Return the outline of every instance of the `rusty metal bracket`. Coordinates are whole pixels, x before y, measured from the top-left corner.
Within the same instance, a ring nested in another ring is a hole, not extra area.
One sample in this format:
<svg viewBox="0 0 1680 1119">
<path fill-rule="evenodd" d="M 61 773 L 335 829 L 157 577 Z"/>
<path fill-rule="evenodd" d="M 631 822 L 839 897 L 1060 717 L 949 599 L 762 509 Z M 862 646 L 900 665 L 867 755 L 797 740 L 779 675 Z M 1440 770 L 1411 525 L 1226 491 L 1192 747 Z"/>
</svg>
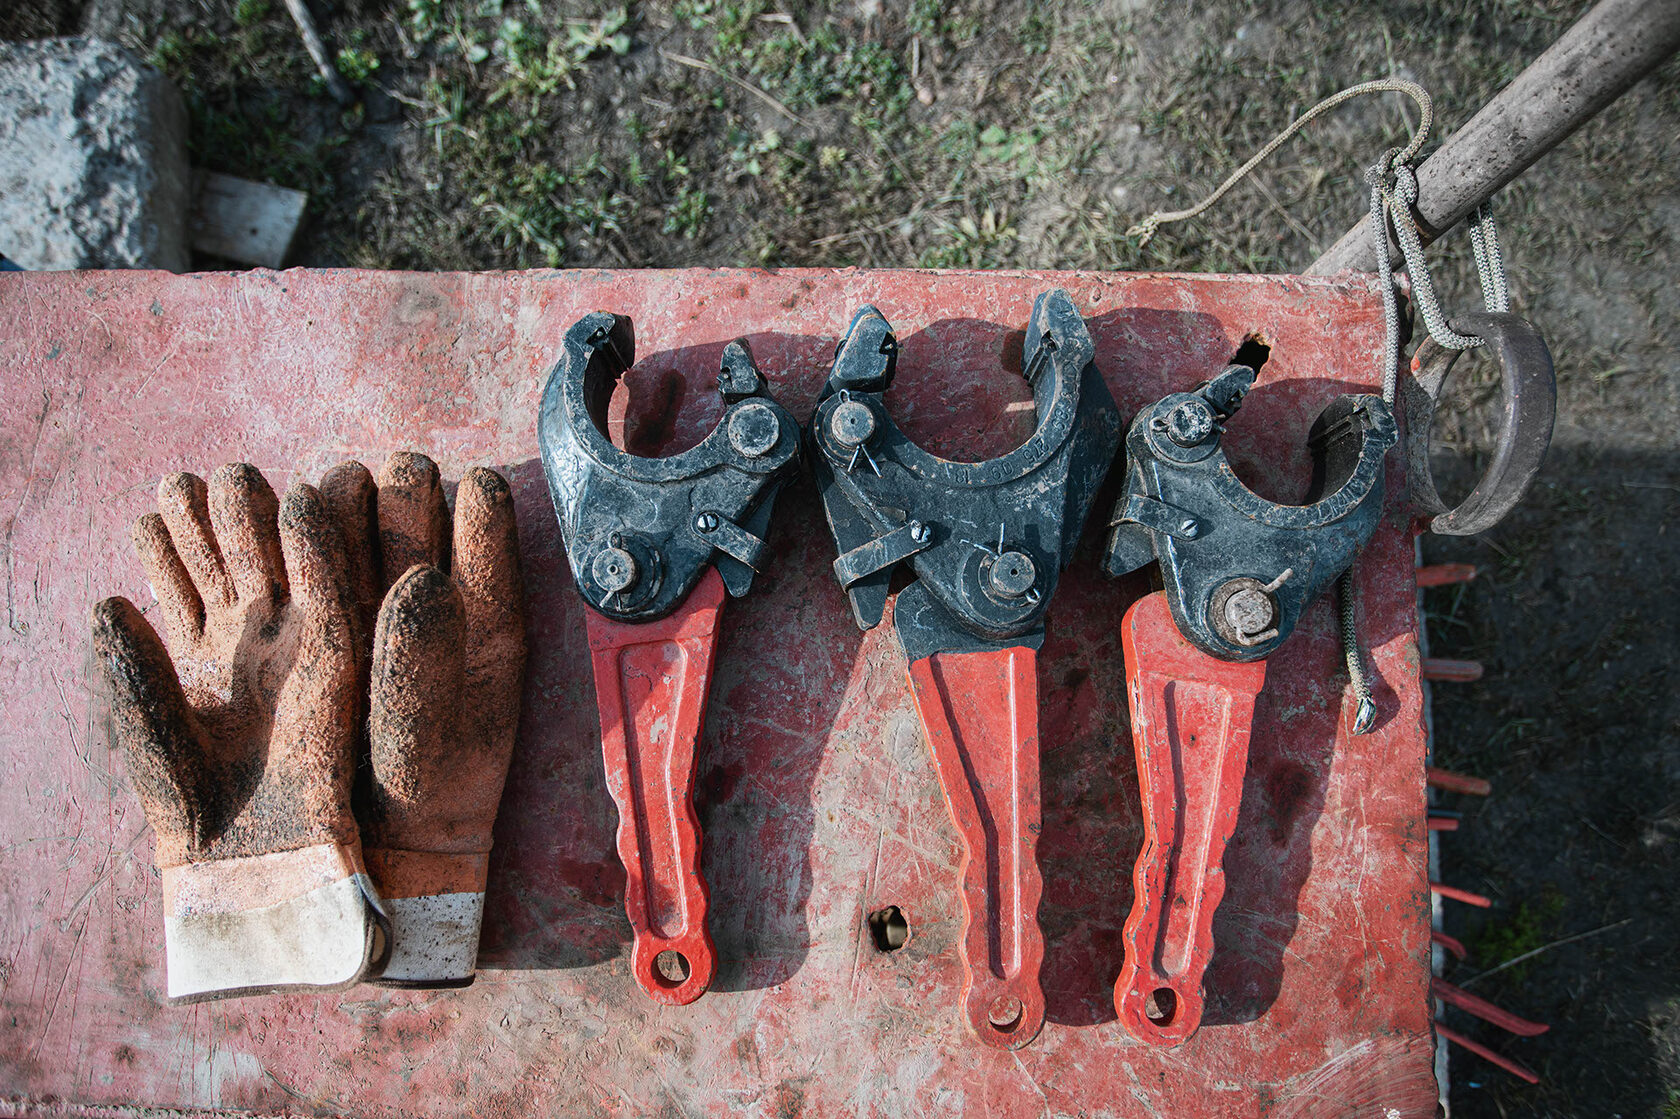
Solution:
<svg viewBox="0 0 1680 1119">
<path fill-rule="evenodd" d="M 1415 512 L 1430 518 L 1429 531 L 1444 535 L 1473 535 L 1493 527 L 1521 500 L 1537 474 L 1550 444 L 1556 412 L 1556 383 L 1552 355 L 1538 331 L 1526 320 L 1508 313 L 1480 312 L 1462 314 L 1450 324 L 1456 332 L 1483 338 L 1501 366 L 1502 414 L 1500 435 L 1488 468 L 1468 497 L 1451 510 L 1437 490 L 1429 459 L 1431 432 L 1444 384 L 1461 351 L 1446 348 L 1426 337 L 1411 361 L 1410 375 L 1401 379 L 1399 397 L 1407 428 L 1406 446 L 1409 490 Z"/>
<path fill-rule="evenodd" d="M 696 447 L 666 459 L 644 459 L 615 448 L 605 436 L 606 408 L 617 380 L 634 362 L 633 330 L 627 317 L 594 312 L 570 328 L 544 391 L 538 425 L 543 464 L 576 586 L 590 608 L 587 620 L 599 711 L 606 782 L 620 813 L 616 845 L 626 870 L 626 910 L 634 935 L 632 966 L 637 981 L 652 998 L 670 1004 L 688 1004 L 705 992 L 715 974 L 715 951 L 706 926 L 707 890 L 698 865 L 702 838 L 692 799 L 698 751 L 724 596 L 746 594 L 761 558 L 775 494 L 795 470 L 800 441 L 797 421 L 771 398 L 744 342 L 732 342 L 724 351 L 718 386 L 727 410 L 717 427 Z"/>
<path fill-rule="evenodd" d="M 1035 850 L 1040 824 L 1036 658 L 1050 597 L 1120 441 L 1119 411 L 1094 366 L 1094 345 L 1067 293 L 1052 290 L 1036 299 L 1024 342 L 1024 374 L 1033 389 L 1038 429 L 1022 446 L 997 459 L 971 464 L 940 459 L 913 444 L 894 423 L 883 402 L 896 368 L 898 344 L 889 322 L 872 306 L 857 313 L 840 347 L 808 432 L 811 458 L 839 556 L 833 567 L 862 629 L 882 622 L 893 572 L 906 564 L 915 578 L 897 597 L 893 621 L 906 655 L 913 697 L 964 853 L 963 1020 L 986 1045 L 1013 1050 L 1031 1042 L 1043 1025 L 1044 997 L 1039 978 L 1044 948 L 1037 917 L 1041 885 Z"/>
</svg>

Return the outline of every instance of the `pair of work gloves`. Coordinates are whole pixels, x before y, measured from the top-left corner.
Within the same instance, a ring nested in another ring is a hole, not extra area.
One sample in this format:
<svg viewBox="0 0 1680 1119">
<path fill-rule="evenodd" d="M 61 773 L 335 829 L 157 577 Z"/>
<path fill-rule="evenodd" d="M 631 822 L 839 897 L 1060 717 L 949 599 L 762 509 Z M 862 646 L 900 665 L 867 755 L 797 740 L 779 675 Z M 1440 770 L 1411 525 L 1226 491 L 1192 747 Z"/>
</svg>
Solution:
<svg viewBox="0 0 1680 1119">
<path fill-rule="evenodd" d="M 516 733 L 525 655 L 524 613 L 512 492 L 503 476 L 481 467 L 460 480 L 452 519 L 437 468 L 425 455 L 402 451 L 388 460 L 377 481 L 361 463 L 344 462 L 314 486 L 294 483 L 281 501 L 256 467 L 225 465 L 205 480 L 180 472 L 159 483 L 157 511 L 138 520 L 133 536 L 162 616 L 168 648 L 131 601 L 109 597 L 92 610 L 93 651 L 109 700 L 111 725 L 154 836 L 163 885 L 168 996 L 182 1003 L 269 991 L 338 989 L 367 979 L 390 986 L 463 987 L 474 975 L 493 825 Z"/>
</svg>

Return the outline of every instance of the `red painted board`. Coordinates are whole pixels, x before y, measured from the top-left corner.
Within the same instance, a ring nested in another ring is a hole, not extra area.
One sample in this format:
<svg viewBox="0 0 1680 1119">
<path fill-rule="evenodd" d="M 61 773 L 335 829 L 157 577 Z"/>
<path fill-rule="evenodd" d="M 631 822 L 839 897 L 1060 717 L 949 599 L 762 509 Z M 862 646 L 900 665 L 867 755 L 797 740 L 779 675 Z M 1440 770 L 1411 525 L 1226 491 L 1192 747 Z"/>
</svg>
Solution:
<svg viewBox="0 0 1680 1119">
<path fill-rule="evenodd" d="M 1310 476 L 1304 434 L 1334 393 L 1376 385 L 1381 304 L 1364 278 L 725 270 L 459 275 L 298 271 L 184 276 L 137 273 L 0 274 L 0 530 L 6 593 L 0 660 L 0 1090 L 15 1109 L 128 1105 L 350 1115 L 1337 1115 L 1433 1115 L 1422 733 L 1410 529 L 1396 510 L 1360 561 L 1362 623 L 1379 681 L 1377 732 L 1355 739 L 1339 727 L 1346 693 L 1328 597 L 1269 662 L 1218 916 L 1201 1031 L 1172 1050 L 1135 1043 L 1114 1020 L 1112 994 L 1141 834 L 1118 623 L 1147 580 L 1110 581 L 1097 571 L 1101 532 L 1088 531 L 1057 594 L 1039 661 L 1045 1028 L 1015 1053 L 979 1046 L 954 1013 L 962 986 L 960 852 L 916 718 L 902 655 L 889 626 L 860 634 L 828 569 L 834 553 L 808 480 L 780 498 L 764 574 L 724 612 L 696 791 L 719 972 L 709 994 L 686 1008 L 653 1004 L 632 978 L 612 801 L 604 784 L 583 604 L 572 589 L 536 456 L 536 401 L 565 329 L 589 309 L 633 315 L 642 363 L 629 377 L 635 448 L 665 454 L 698 440 L 721 413 L 711 388 L 723 344 L 745 335 L 783 402 L 808 415 L 845 324 L 864 301 L 880 306 L 903 340 L 899 379 L 889 399 L 910 434 L 949 457 L 989 457 L 1027 435 L 1032 415 L 1019 369 L 1022 332 L 1035 294 L 1059 284 L 1086 310 L 1101 368 L 1124 413 L 1217 372 L 1252 332 L 1272 353 L 1225 443 L 1237 467 L 1268 497 L 1299 498 Z M 406 446 L 432 452 L 450 482 L 480 462 L 509 471 L 518 504 L 532 639 L 520 738 L 496 831 L 479 981 L 464 991 L 356 990 L 164 1006 L 160 896 L 147 827 L 89 703 L 85 662 L 89 605 L 111 593 L 151 602 L 127 534 L 164 472 L 249 459 L 280 488 L 353 454 L 372 464 Z M 911 939 L 897 952 L 877 951 L 865 915 L 892 903 L 907 915 Z"/>
</svg>

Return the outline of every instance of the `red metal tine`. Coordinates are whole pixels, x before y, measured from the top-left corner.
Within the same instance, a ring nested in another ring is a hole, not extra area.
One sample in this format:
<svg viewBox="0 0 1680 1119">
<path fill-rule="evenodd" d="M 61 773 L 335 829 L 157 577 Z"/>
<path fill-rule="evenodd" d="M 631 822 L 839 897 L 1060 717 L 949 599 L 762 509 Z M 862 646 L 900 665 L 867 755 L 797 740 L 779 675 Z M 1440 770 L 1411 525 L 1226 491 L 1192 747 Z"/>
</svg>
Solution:
<svg viewBox="0 0 1680 1119">
<path fill-rule="evenodd" d="M 1455 818 L 1443 816 L 1431 815 L 1426 817 L 1426 828 L 1430 831 L 1458 831 L 1461 822 Z"/>
<path fill-rule="evenodd" d="M 963 1018 L 981 1041 L 996 1048 L 1017 1049 L 1031 1042 L 1042 1029 L 1045 1005 L 1039 977 L 1045 948 L 1037 917 L 1042 885 L 1035 849 L 1041 828 L 1036 651 L 1026 645 L 986 651 L 936 653 L 909 663 L 910 682 L 925 736 L 935 760 L 949 812 L 963 844 L 963 895 L 965 912 Z"/>
<path fill-rule="evenodd" d="M 1426 766 L 1426 781 L 1429 786 L 1447 791 L 1471 795 L 1485 796 L 1491 793 L 1491 784 L 1484 779 L 1460 774 L 1433 766 Z"/>
<path fill-rule="evenodd" d="M 1431 891 L 1443 897 L 1463 902 L 1481 908 L 1490 908 L 1493 902 L 1483 895 L 1439 882 L 1431 881 L 1430 886 Z"/>
<path fill-rule="evenodd" d="M 1522 1018 L 1438 977 L 1431 979 L 1431 994 L 1445 1002 L 1510 1032 L 1525 1037 L 1536 1036 L 1549 1030 L 1549 1024 L 1536 1022 Z"/>
<path fill-rule="evenodd" d="M 1473 564 L 1449 563 L 1420 566 L 1416 570 L 1416 584 L 1420 587 L 1436 587 L 1471 582 L 1477 576 L 1477 569 Z"/>
<path fill-rule="evenodd" d="M 1438 930 L 1431 930 L 1431 941 L 1439 944 L 1459 960 L 1465 960 L 1468 954 L 1463 944 L 1457 939 Z"/>
<path fill-rule="evenodd" d="M 1504 1070 L 1531 1084 L 1538 1084 L 1540 1080 L 1539 1076 L 1520 1064 L 1495 1052 L 1443 1025 L 1437 1020 L 1435 1027 L 1437 1033 L 1451 1042 L 1459 1045 Z"/>
<path fill-rule="evenodd" d="M 1424 680 L 1444 682 L 1469 683 L 1480 680 L 1484 674 L 1484 666 L 1478 661 L 1426 657 L 1421 661 L 1420 674 Z"/>
<path fill-rule="evenodd" d="M 719 618 L 726 591 L 719 573 L 710 567 L 678 611 L 659 621 L 629 624 L 615 622 L 592 611 L 586 612 L 597 694 L 607 786 L 620 811 L 616 845 L 627 874 L 625 905 L 634 936 L 632 966 L 637 981 L 654 1000 L 675 1006 L 691 1003 L 706 991 L 715 974 L 715 950 L 706 925 L 708 892 L 700 870 L 701 832 L 693 804 L 697 748 L 713 667 Z"/>
<path fill-rule="evenodd" d="M 1115 988 L 1115 1007 L 1122 1025 L 1136 1038 L 1158 1045 L 1177 1045 L 1198 1030 L 1203 1008 L 1202 977 L 1213 951 L 1212 919 L 1225 891 L 1222 856 L 1238 819 L 1255 701 L 1265 682 L 1266 662 L 1233 663 L 1215 659 L 1192 646 L 1177 630 L 1164 592 L 1153 593 L 1136 602 L 1125 614 L 1122 633 L 1134 745 L 1138 767 L 1146 842 L 1134 870 L 1135 901 L 1124 929 L 1125 958 Z"/>
</svg>

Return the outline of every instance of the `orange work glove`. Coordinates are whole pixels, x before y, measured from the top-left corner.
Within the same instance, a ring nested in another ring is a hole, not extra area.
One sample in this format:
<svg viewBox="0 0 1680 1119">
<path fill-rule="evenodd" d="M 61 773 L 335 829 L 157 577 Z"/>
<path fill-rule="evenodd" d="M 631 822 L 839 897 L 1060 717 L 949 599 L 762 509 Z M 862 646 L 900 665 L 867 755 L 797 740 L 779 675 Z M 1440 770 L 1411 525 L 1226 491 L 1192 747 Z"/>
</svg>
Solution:
<svg viewBox="0 0 1680 1119">
<path fill-rule="evenodd" d="M 435 463 L 424 455 L 401 451 L 388 461 L 376 482 L 361 463 L 344 463 L 322 479 L 322 491 L 341 528 L 364 627 L 377 604 L 369 651 L 369 793 L 361 813 L 367 865 L 390 914 L 394 947 L 379 983 L 395 986 L 442 987 L 467 985 L 474 977 L 492 830 L 515 739 L 525 658 L 524 609 L 512 494 L 503 476 L 482 467 L 469 472 L 458 487 L 453 526 Z"/>
<path fill-rule="evenodd" d="M 387 922 L 363 871 L 361 843 L 350 800 L 359 711 L 356 623 L 344 545 L 333 515 L 315 488 L 296 484 L 281 503 L 255 467 L 237 463 L 217 470 L 208 483 L 188 473 L 170 475 L 158 486 L 158 512 L 141 517 L 133 533 L 162 615 L 172 657 L 142 614 L 126 598 L 108 598 L 93 609 L 93 652 L 109 695 L 111 726 L 156 837 L 156 862 L 162 872 L 168 996 L 186 1002 L 260 992 L 347 987 L 378 968 L 387 943 Z"/>
</svg>

